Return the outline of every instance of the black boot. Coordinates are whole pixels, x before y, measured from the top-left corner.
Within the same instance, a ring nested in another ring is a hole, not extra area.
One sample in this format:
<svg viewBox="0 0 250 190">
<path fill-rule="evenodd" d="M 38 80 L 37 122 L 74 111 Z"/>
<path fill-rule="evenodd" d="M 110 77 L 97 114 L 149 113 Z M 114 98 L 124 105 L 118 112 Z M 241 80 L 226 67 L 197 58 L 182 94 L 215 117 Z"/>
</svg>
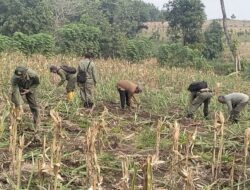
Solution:
<svg viewBox="0 0 250 190">
<path fill-rule="evenodd" d="M 126 96 L 126 92 L 123 90 L 118 89 L 120 96 L 120 101 L 122 110 L 123 109 L 125 108 Z"/>
<path fill-rule="evenodd" d="M 92 108 L 94 104 L 92 102 L 88 101 L 86 102 L 84 102 L 84 108 Z"/>
<path fill-rule="evenodd" d="M 187 116 L 185 117 L 193 119 L 193 114 L 187 114 Z"/>
</svg>

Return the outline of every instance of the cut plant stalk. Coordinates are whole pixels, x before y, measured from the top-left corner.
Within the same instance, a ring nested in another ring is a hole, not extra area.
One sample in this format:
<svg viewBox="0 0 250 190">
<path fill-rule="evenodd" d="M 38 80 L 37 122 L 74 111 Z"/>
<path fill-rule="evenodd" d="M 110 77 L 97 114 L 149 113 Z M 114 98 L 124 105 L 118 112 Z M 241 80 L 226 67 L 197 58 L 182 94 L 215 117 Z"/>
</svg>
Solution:
<svg viewBox="0 0 250 190">
<path fill-rule="evenodd" d="M 53 120 L 54 131 L 53 132 L 53 140 L 51 150 L 51 167 L 53 168 L 55 179 L 54 177 L 54 182 L 53 189 L 56 190 L 57 190 L 58 182 L 58 178 L 60 169 L 61 161 L 61 146 L 62 128 L 61 119 L 58 113 L 51 109 L 50 114 Z"/>
<path fill-rule="evenodd" d="M 250 143 L 250 128 L 248 128 L 245 130 L 244 145 L 244 174 L 243 172 L 244 176 L 244 190 L 246 186 L 246 182 L 248 178 L 247 173 L 247 160 L 249 155 L 249 151 L 248 151 Z"/>
<path fill-rule="evenodd" d="M 218 112 L 220 113 L 215 113 L 214 131 L 214 138 L 213 155 L 212 173 L 214 180 L 217 180 L 219 175 L 221 171 L 221 161 L 224 145 L 224 124 L 225 120 L 223 115 L 222 112 Z M 219 135 L 220 139 L 216 139 Z"/>
<path fill-rule="evenodd" d="M 100 168 L 97 157 L 95 143 L 96 145 L 96 139 L 100 131 L 100 127 L 101 127 L 98 123 L 94 122 L 90 128 L 88 129 L 86 137 L 86 144 L 85 153 L 87 168 L 87 175 L 88 185 L 89 185 L 91 189 L 95 190 L 99 189 L 98 190 L 102 189 L 101 187 L 102 181 L 102 177 L 100 173 Z"/>
<path fill-rule="evenodd" d="M 143 181 L 143 190 L 153 190 L 153 176 L 152 161 L 152 157 L 150 154 L 147 158 L 146 162 L 143 167 L 144 178 Z"/>
</svg>

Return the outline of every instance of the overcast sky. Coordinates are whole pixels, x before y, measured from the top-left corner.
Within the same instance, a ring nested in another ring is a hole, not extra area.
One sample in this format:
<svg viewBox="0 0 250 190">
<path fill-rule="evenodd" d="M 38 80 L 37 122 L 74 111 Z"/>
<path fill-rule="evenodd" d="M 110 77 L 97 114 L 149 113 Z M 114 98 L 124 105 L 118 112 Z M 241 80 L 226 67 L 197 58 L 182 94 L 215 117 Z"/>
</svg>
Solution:
<svg viewBox="0 0 250 190">
<path fill-rule="evenodd" d="M 224 0 L 227 16 L 227 17 L 231 18 L 230 17 L 233 13 L 236 17 L 236 19 L 243 20 L 250 20 L 250 0 Z M 205 10 L 208 19 L 222 18 L 222 15 L 220 7 L 220 0 L 201 0 L 205 6 Z M 146 2 L 152 3 L 161 9 L 164 3 L 168 2 L 168 0 L 142 0 Z"/>
</svg>

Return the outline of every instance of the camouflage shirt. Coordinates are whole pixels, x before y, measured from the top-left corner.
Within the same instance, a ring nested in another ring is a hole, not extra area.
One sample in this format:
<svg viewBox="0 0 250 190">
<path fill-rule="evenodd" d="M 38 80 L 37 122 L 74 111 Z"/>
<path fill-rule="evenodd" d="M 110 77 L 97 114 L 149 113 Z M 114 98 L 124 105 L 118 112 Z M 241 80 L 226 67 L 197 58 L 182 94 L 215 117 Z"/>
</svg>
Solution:
<svg viewBox="0 0 250 190">
<path fill-rule="evenodd" d="M 20 96 L 20 92 L 22 92 L 22 90 L 27 89 L 31 92 L 29 93 L 35 93 L 35 91 L 37 87 L 40 83 L 40 81 L 38 75 L 33 70 L 29 69 L 28 68 L 25 78 L 21 78 L 21 77 L 15 74 L 13 75 L 11 80 L 12 90 L 12 97 L 13 101 L 17 104 L 20 104 L 21 101 Z"/>
<path fill-rule="evenodd" d="M 58 75 L 60 76 L 61 80 L 58 84 L 58 86 L 60 86 L 67 80 L 68 81 L 72 79 L 76 78 L 77 74 L 76 73 L 74 74 L 67 73 L 67 72 L 60 68 L 59 68 L 57 72 Z"/>
<path fill-rule="evenodd" d="M 92 84 L 96 84 L 97 82 L 97 75 L 96 68 L 94 62 L 89 59 L 83 59 L 80 61 L 79 68 L 83 71 L 85 70 L 87 75 L 87 79 L 86 83 Z"/>
</svg>

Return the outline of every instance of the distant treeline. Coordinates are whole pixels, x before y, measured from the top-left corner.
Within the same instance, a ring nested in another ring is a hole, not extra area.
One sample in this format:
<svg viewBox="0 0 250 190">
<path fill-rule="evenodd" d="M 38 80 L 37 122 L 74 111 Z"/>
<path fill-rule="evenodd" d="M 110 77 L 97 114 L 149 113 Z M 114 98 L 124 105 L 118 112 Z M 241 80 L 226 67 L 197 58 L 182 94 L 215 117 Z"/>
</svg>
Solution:
<svg viewBox="0 0 250 190">
<path fill-rule="evenodd" d="M 129 56 L 133 59 L 137 60 L 136 51 L 143 52 L 146 47 L 149 46 L 149 40 L 136 38 L 137 32 L 146 27 L 142 24 L 145 22 L 162 20 L 162 14 L 154 5 L 138 0 L 102 0 L 98 1 L 86 0 L 0 0 L 0 51 L 13 50 L 19 50 L 26 54 L 40 53 L 48 55 L 56 53 L 64 53 L 80 55 L 87 51 L 92 51 L 96 56 L 126 58 Z"/>
</svg>

